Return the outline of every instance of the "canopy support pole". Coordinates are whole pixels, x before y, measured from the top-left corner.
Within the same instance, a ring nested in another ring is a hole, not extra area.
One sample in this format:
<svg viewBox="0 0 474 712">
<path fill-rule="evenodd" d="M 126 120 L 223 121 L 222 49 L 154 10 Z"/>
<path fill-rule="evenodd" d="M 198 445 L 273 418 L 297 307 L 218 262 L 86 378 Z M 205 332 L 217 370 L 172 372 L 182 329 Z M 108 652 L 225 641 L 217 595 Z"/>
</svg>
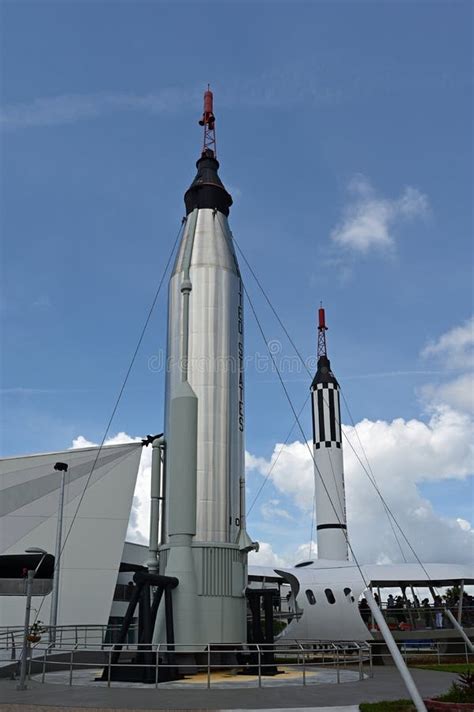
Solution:
<svg viewBox="0 0 474 712">
<path fill-rule="evenodd" d="M 462 619 L 462 609 L 463 605 L 464 589 L 464 578 L 461 582 L 460 587 L 459 599 L 458 604 L 458 610 L 457 619 L 460 625 L 461 625 Z"/>
<path fill-rule="evenodd" d="M 375 620 L 391 654 L 395 664 L 400 674 L 414 704 L 416 708 L 417 712 L 427 712 L 426 707 L 404 660 L 400 652 L 382 613 L 373 596 L 371 589 L 367 588 L 364 593 L 366 599 Z"/>
</svg>

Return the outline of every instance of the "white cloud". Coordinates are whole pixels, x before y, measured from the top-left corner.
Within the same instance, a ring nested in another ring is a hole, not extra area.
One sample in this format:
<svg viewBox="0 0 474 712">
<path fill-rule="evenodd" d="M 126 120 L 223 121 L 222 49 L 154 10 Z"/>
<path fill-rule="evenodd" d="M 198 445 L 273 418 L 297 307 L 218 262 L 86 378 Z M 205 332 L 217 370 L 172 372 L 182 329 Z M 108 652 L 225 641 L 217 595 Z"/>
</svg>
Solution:
<svg viewBox="0 0 474 712">
<path fill-rule="evenodd" d="M 283 566 L 287 566 L 288 562 L 283 558 L 274 552 L 271 544 L 266 542 L 259 542 L 259 552 L 251 551 L 249 554 L 249 565 L 278 567 Z"/>
<path fill-rule="evenodd" d="M 105 446 L 123 444 L 137 442 L 141 441 L 142 438 L 129 436 L 129 435 L 122 431 L 113 436 L 106 439 L 104 443 Z M 73 444 L 71 449 L 75 449 L 89 447 L 95 447 L 99 444 L 88 440 L 80 434 L 77 438 L 73 439 Z"/>
<path fill-rule="evenodd" d="M 474 472 L 473 420 L 467 409 L 473 393 L 472 373 L 462 373 L 450 381 L 425 386 L 425 397 L 429 399 L 430 415 L 428 421 L 398 418 L 389 422 L 364 419 L 355 428 L 343 426 L 344 431 L 361 460 L 366 461 L 359 444 L 360 439 L 380 489 L 404 534 L 423 561 L 471 562 L 474 553 L 474 530 L 467 519 L 441 516 L 429 500 L 422 496 L 420 486 L 425 482 L 444 481 L 448 497 L 451 482 L 472 476 Z M 390 524 L 381 501 L 349 444 L 345 441 L 344 454 L 349 535 L 356 554 L 361 561 L 383 563 L 403 560 L 392 529 L 393 525 L 407 560 L 414 561 L 414 556 L 395 523 Z M 288 500 L 298 507 L 310 525 L 314 491 L 313 461 L 306 443 L 296 441 L 286 445 L 280 454 L 282 443 L 276 443 L 269 459 L 246 452 L 246 468 L 250 478 L 257 472 L 264 478 L 272 467 L 270 480 L 277 492 L 260 508 L 264 516 L 276 509 L 288 510 Z M 422 351 L 425 357 L 440 359 L 442 366 L 447 360 L 459 368 L 469 367 L 472 361 L 473 336 L 472 331 L 473 321 L 469 320 L 433 341 Z M 263 552 L 266 557 L 280 557 L 290 564 L 309 558 L 309 545 L 302 545 L 299 551 L 283 544 L 280 537 L 278 546 Z M 441 367 L 438 376 L 444 375 Z M 366 189 L 361 185 L 359 191 Z"/>
<path fill-rule="evenodd" d="M 420 391 L 422 399 L 431 407 L 446 404 L 461 411 L 474 412 L 474 316 L 462 324 L 451 329 L 443 334 L 436 340 L 430 341 L 421 353 L 422 358 L 434 360 L 444 367 L 445 374 L 449 374 L 455 368 L 466 372 L 448 381 L 427 384 Z"/>
<path fill-rule="evenodd" d="M 462 518 L 452 519 L 440 516 L 429 501 L 421 496 L 418 485 L 426 481 L 445 480 L 447 488 L 453 478 L 464 478 L 472 473 L 473 452 L 472 439 L 472 420 L 466 415 L 445 406 L 436 410 L 427 423 L 417 420 L 370 421 L 365 419 L 355 426 L 383 495 L 416 552 L 425 561 L 468 561 L 472 558 L 474 533 L 468 521 Z M 357 557 L 363 562 L 400 561 L 401 557 L 391 528 L 379 499 L 351 448 L 345 442 L 344 454 L 349 535 Z M 288 504 L 293 501 L 310 523 L 314 495 L 313 462 L 306 444 L 297 441 L 286 445 L 271 473 L 271 481 L 281 497 L 273 496 L 262 505 L 262 516 L 289 522 L 292 516 L 288 511 Z M 128 540 L 146 544 L 148 539 L 151 462 L 151 448 L 143 448 L 127 536 Z M 284 546 L 275 551 L 275 544 L 262 541 L 259 552 L 250 554 L 250 563 L 268 566 L 287 566 L 309 558 L 317 553 L 316 542 Z M 246 466 L 248 472 L 257 472 L 264 476 L 280 451 L 281 445 L 276 443 L 270 460 L 247 453 Z M 120 432 L 107 440 L 106 445 L 140 440 Z M 344 426 L 344 431 L 363 461 L 358 440 L 352 427 Z M 84 447 L 95 444 L 80 436 L 73 441 L 73 447 Z M 414 559 L 405 543 L 403 547 L 409 561 Z"/>
<path fill-rule="evenodd" d="M 271 543 L 265 542 L 259 542 L 259 552 L 253 551 L 249 553 L 249 565 L 279 567 L 291 567 L 300 562 L 317 559 L 317 543 L 314 541 L 301 544 L 295 548 L 287 547 L 283 553 L 279 553 L 275 552 L 274 547 Z"/>
<path fill-rule="evenodd" d="M 26 128 L 36 126 L 51 126 L 94 118 L 114 110 L 137 110 L 146 111 L 152 114 L 168 114 L 186 105 L 199 106 L 202 92 L 181 88 L 165 88 L 160 90 L 141 95 L 129 93 L 77 94 L 66 94 L 49 97 L 38 98 L 30 102 L 6 105 L 0 113 L 0 125 L 8 129 Z"/>
<path fill-rule="evenodd" d="M 359 174 L 351 180 L 348 187 L 350 199 L 344 210 L 342 219 L 331 233 L 331 240 L 338 245 L 359 253 L 367 253 L 370 249 L 375 249 L 387 251 L 393 248 L 395 240 L 394 231 L 401 221 L 426 217 L 429 212 L 429 202 L 427 196 L 414 187 L 406 186 L 399 198 L 395 199 L 386 198 L 378 195 L 366 177 Z"/>
<path fill-rule="evenodd" d="M 382 494 L 416 552 L 425 561 L 468 561 L 472 556 L 472 534 L 456 520 L 440 516 L 433 508 L 430 502 L 421 496 L 418 485 L 427 481 L 445 480 L 448 488 L 450 480 L 464 478 L 473 473 L 472 421 L 469 417 L 446 406 L 435 411 L 428 423 L 417 420 L 396 419 L 390 422 L 362 420 L 356 427 L 358 435 L 368 458 Z M 401 560 L 401 555 L 382 504 L 353 451 L 345 441 L 344 455 L 349 535 L 356 555 L 364 562 Z M 309 518 L 311 510 L 314 487 L 312 458 L 305 444 L 297 441 L 286 446 L 271 475 L 272 483 L 281 494 L 289 497 Z M 282 446 L 277 443 L 269 462 L 252 456 L 247 459 L 257 471 L 265 476 Z M 353 428 L 344 426 L 344 431 L 361 459 L 365 461 Z M 407 558 L 413 560 L 413 556 L 405 543 L 403 547 Z M 396 529 L 398 537 L 402 539 L 400 532 Z"/>
<path fill-rule="evenodd" d="M 313 506 L 313 464 L 307 446 L 299 441 L 286 444 L 280 454 L 282 443 L 277 443 L 274 448 L 273 453 L 269 461 L 264 458 L 256 457 L 250 453 L 246 453 L 246 467 L 248 471 L 257 470 L 261 475 L 266 476 L 270 468 L 272 468 L 271 479 L 279 491 L 291 496 L 298 507 L 307 513 L 311 513 Z"/>
<path fill-rule="evenodd" d="M 151 460 L 152 450 L 150 446 L 143 448 L 140 463 L 134 495 L 130 519 L 127 532 L 127 540 L 142 544 L 148 545 L 149 537 L 150 507 Z"/>
<path fill-rule="evenodd" d="M 296 550 L 292 558 L 293 565 L 295 563 L 311 560 L 317 558 L 317 544 L 314 540 L 300 545 Z"/>
<path fill-rule="evenodd" d="M 279 518 L 288 520 L 293 522 L 293 517 L 289 513 L 289 512 L 282 507 L 277 505 L 281 504 L 279 499 L 271 499 L 263 503 L 261 507 L 261 513 L 264 519 L 272 521 Z"/>
<path fill-rule="evenodd" d="M 267 461 L 262 457 L 257 457 L 251 454 L 250 452 L 246 451 L 245 454 L 245 466 L 246 472 L 250 472 L 254 470 L 260 470 L 263 475 L 263 470 L 267 465 Z"/>
<path fill-rule="evenodd" d="M 437 409 L 427 423 L 416 419 L 406 420 L 398 418 L 390 422 L 364 420 L 357 424 L 357 433 L 367 453 L 372 467 L 378 469 L 387 486 L 392 482 L 391 489 L 397 488 L 406 477 L 413 483 L 454 478 L 464 478 L 472 473 L 474 447 L 472 443 L 472 420 L 467 416 L 445 406 Z M 350 447 L 345 446 L 345 468 L 355 469 L 358 465 L 357 459 Z M 344 431 L 357 452 L 358 440 L 353 427 L 344 426 Z"/>
<path fill-rule="evenodd" d="M 73 439 L 72 449 L 77 449 L 89 447 L 94 447 L 98 444 L 91 441 L 87 440 L 84 436 L 80 435 L 78 437 Z"/>
<path fill-rule="evenodd" d="M 52 307 L 52 303 L 51 298 L 47 295 L 40 295 L 32 302 L 32 308 L 40 310 L 47 310 Z"/>
<path fill-rule="evenodd" d="M 134 494 L 127 534 L 127 540 L 141 544 L 148 544 L 149 532 L 150 508 L 151 455 L 151 446 L 143 447 Z M 110 445 L 137 442 L 141 441 L 142 437 L 132 437 L 122 431 L 114 436 L 112 436 L 105 441 L 104 445 Z M 73 449 L 98 445 L 81 435 L 73 440 Z"/>
<path fill-rule="evenodd" d="M 192 107 L 194 112 L 201 105 L 204 85 L 182 85 L 158 89 L 144 94 L 125 92 L 82 94 L 71 93 L 37 98 L 31 101 L 6 105 L 0 115 L 0 122 L 4 128 L 13 129 L 41 126 L 52 126 L 82 120 L 92 119 L 113 111 L 136 110 L 166 116 L 184 107 Z M 337 87 L 330 86 L 323 78 L 319 69 L 308 73 L 307 61 L 303 71 L 299 62 L 289 62 L 286 57 L 282 64 L 262 73 L 252 72 L 250 76 L 227 77 L 224 85 L 217 87 L 217 98 L 219 109 L 226 108 L 258 107 L 271 109 L 287 106 L 288 102 L 301 105 L 330 105 L 341 101 L 356 90 L 344 73 L 344 81 L 350 84 L 343 91 L 339 83 Z"/>
<path fill-rule="evenodd" d="M 315 560 L 317 557 L 317 544 L 315 541 L 302 543 L 296 546 L 292 545 L 286 545 L 281 552 L 275 553 L 273 544 L 264 545 L 270 547 L 274 561 L 274 566 L 279 566 L 292 567 L 296 564 L 311 560 Z"/>
<path fill-rule="evenodd" d="M 423 358 L 436 358 L 442 360 L 448 368 L 455 368 L 468 369 L 474 367 L 474 317 L 471 317 L 461 325 L 453 328 L 445 333 L 436 340 L 431 341 L 423 350 L 421 354 Z"/>
<path fill-rule="evenodd" d="M 438 406 L 441 404 L 447 404 L 453 408 L 463 411 L 470 412 L 474 412 L 474 373 L 467 373 L 445 383 L 431 384 L 427 384 L 420 389 L 420 393 L 423 399 L 431 406 Z"/>
</svg>

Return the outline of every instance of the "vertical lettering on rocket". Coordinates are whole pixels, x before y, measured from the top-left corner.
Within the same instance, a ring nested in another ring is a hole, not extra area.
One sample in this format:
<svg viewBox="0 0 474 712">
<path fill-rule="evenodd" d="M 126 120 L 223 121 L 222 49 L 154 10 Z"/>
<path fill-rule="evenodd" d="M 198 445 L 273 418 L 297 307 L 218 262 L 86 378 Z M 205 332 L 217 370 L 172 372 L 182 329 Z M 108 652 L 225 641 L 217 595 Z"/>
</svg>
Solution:
<svg viewBox="0 0 474 712">
<path fill-rule="evenodd" d="M 237 312 L 238 334 L 238 386 L 239 390 L 238 415 L 239 431 L 244 432 L 244 380 L 243 371 L 243 298 L 242 281 L 239 279 L 239 299 Z"/>
</svg>

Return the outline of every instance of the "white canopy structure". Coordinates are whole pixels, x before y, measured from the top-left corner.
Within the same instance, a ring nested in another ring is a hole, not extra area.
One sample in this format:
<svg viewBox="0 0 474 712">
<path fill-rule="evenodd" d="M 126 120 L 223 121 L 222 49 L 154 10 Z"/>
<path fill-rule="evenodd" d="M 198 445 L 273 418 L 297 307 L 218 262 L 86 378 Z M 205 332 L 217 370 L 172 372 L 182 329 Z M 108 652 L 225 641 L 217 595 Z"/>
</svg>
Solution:
<svg viewBox="0 0 474 712">
<path fill-rule="evenodd" d="M 59 590 L 58 626 L 76 623 L 93 624 L 108 622 L 128 524 L 142 448 L 141 442 L 117 445 L 68 450 L 44 454 L 0 459 L 0 554 L 23 554 L 27 548 L 38 547 L 54 555 L 55 550 L 61 475 L 53 466 L 59 461 L 68 465 L 65 481 L 62 551 Z M 25 602 L 21 595 L 2 595 L 0 599 L 0 626 L 20 625 L 23 619 Z M 41 605 L 40 620 L 49 621 L 51 596 L 47 594 L 41 606 L 42 597 L 34 596 L 32 606 L 37 609 Z"/>
</svg>

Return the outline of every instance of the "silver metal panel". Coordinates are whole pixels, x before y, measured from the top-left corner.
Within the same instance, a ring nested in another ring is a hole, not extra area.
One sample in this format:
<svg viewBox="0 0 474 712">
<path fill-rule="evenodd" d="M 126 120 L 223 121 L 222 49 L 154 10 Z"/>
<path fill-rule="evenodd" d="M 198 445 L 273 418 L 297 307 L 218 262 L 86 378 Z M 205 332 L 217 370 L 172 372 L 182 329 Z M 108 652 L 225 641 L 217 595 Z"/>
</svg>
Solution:
<svg viewBox="0 0 474 712">
<path fill-rule="evenodd" d="M 243 594 L 246 568 L 245 563 L 246 554 L 242 554 L 236 547 L 228 544 L 205 544 L 195 543 L 191 546 L 177 546 L 173 545 L 162 547 L 160 557 L 160 567 L 166 561 L 166 574 L 179 577 L 179 585 L 172 591 L 175 626 L 175 640 L 182 652 L 187 649 L 180 646 L 186 644 L 202 644 L 208 641 L 227 643 L 241 642 L 245 640 L 246 630 L 246 600 Z M 155 643 L 164 642 L 166 638 L 163 610 L 160 606 L 153 639 Z"/>
<path fill-rule="evenodd" d="M 232 548 L 216 547 L 202 547 L 202 564 L 199 568 L 201 573 L 198 589 L 198 594 L 205 596 L 241 596 L 243 588 L 242 582 L 243 578 L 244 565 L 242 560 L 243 556 L 240 551 Z M 234 593 L 237 589 L 238 593 Z"/>
<path fill-rule="evenodd" d="M 180 247 L 169 289 L 167 385 L 166 392 L 166 432 L 169 432 L 169 403 L 182 377 L 181 351 L 183 338 L 181 285 L 187 244 L 192 240 L 189 277 L 192 285 L 189 304 L 189 341 L 188 380 L 198 398 L 197 507 L 197 524 L 195 540 L 234 543 L 238 535 L 240 514 L 239 497 L 239 481 L 244 471 L 243 394 L 243 318 L 242 309 L 243 297 L 240 275 L 226 218 L 210 209 L 200 209 L 190 215 Z M 172 506 L 169 501 L 168 516 Z"/>
<path fill-rule="evenodd" d="M 182 271 L 187 242 L 192 237 L 194 216 L 198 217 L 195 231 L 195 241 L 192 259 L 193 264 L 200 264 L 211 265 L 231 270 L 240 276 L 238 265 L 226 216 L 209 209 L 196 209 L 188 217 L 186 225 L 173 270 L 172 276 Z"/>
<path fill-rule="evenodd" d="M 172 424 L 172 432 L 168 441 L 168 456 L 169 466 L 168 475 L 170 501 L 174 502 L 173 515 L 169 528 L 169 536 L 184 534 L 192 536 L 196 533 L 196 477 L 197 407 L 198 401 L 188 382 L 180 382 L 177 386 L 170 404 L 170 420 Z"/>
</svg>

